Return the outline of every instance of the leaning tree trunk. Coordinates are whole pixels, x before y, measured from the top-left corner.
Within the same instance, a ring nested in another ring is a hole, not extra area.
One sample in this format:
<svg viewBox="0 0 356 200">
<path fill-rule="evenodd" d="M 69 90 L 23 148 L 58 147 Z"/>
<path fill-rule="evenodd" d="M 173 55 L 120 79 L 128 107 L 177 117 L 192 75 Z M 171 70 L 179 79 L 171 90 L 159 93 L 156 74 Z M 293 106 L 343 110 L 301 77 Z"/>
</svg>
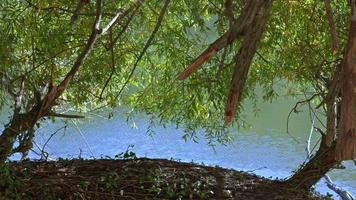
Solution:
<svg viewBox="0 0 356 200">
<path fill-rule="evenodd" d="M 290 178 L 285 182 L 291 186 L 308 190 L 320 180 L 328 172 L 337 164 L 341 161 L 355 159 L 356 155 L 356 129 L 355 125 L 356 113 L 356 63 L 355 59 L 356 51 L 356 0 L 350 0 L 349 2 L 351 7 L 349 32 L 348 41 L 344 57 L 339 68 L 335 73 L 332 81 L 330 82 L 329 89 L 325 102 L 327 107 L 327 126 L 326 135 L 323 135 L 320 146 L 315 155 Z M 341 110 L 339 112 L 341 117 L 339 118 L 335 110 L 335 101 L 336 97 L 340 97 L 341 93 Z M 338 129 L 340 133 L 336 135 L 336 127 L 340 127 Z"/>
<path fill-rule="evenodd" d="M 326 104 L 327 124 L 327 129 L 326 134 L 322 134 L 320 145 L 318 151 L 305 163 L 288 179 L 285 181 L 287 185 L 293 188 L 308 190 L 320 180 L 328 172 L 337 164 L 340 162 L 335 159 L 335 151 L 336 143 L 334 140 L 336 132 L 337 118 L 337 107 L 335 103 L 335 98 L 338 92 L 338 84 L 339 70 L 337 70 L 331 83 L 329 87 L 329 92 L 325 100 Z"/>
<path fill-rule="evenodd" d="M 326 145 L 321 145 L 315 155 L 304 165 L 289 178 L 285 183 L 292 188 L 296 188 L 301 189 L 308 190 L 317 183 L 320 179 L 324 177 L 327 172 L 328 172 L 340 162 L 335 159 L 335 142 L 329 147 Z"/>
<path fill-rule="evenodd" d="M 37 121 L 44 117 L 48 115 L 54 105 L 56 100 L 62 95 L 77 72 L 82 64 L 88 56 L 93 48 L 96 41 L 97 41 L 98 37 L 105 33 L 114 23 L 117 19 L 119 15 L 116 15 L 108 25 L 105 29 L 100 28 L 100 24 L 103 11 L 102 7 L 103 5 L 103 0 L 97 0 L 97 5 L 95 22 L 93 26 L 92 32 L 82 52 L 78 56 L 73 65 L 71 69 L 66 75 L 66 76 L 61 82 L 58 86 L 51 86 L 48 91 L 44 98 L 39 101 L 36 105 L 32 107 L 31 111 L 24 113 L 20 113 L 21 105 L 14 109 L 20 109 L 16 111 L 11 121 L 5 128 L 0 136 L 0 164 L 4 163 L 9 156 L 13 153 L 13 147 L 17 136 L 33 128 Z M 21 103 L 20 101 L 16 103 Z"/>
</svg>

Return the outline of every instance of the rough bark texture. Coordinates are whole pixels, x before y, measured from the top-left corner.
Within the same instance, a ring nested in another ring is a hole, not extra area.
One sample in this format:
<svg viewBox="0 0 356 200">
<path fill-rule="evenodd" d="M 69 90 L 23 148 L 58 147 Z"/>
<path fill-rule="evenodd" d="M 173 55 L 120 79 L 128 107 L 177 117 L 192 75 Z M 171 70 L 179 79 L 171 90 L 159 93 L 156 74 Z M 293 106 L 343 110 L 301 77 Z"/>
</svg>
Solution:
<svg viewBox="0 0 356 200">
<path fill-rule="evenodd" d="M 295 173 L 294 173 L 292 177 L 285 181 L 286 184 L 293 188 L 308 190 L 317 183 L 320 179 L 324 177 L 326 173 L 330 171 L 335 165 L 339 163 L 335 158 L 335 142 L 329 147 L 322 144 L 326 143 L 322 141 L 322 143 L 319 149 L 315 155 L 304 165 Z"/>
<path fill-rule="evenodd" d="M 210 60 L 222 49 L 233 43 L 237 39 L 242 36 L 244 36 L 244 40 L 238 54 L 235 57 L 236 60 L 235 69 L 232 79 L 226 107 L 225 118 L 225 123 L 228 124 L 232 122 L 237 106 L 240 101 L 241 94 L 246 81 L 249 69 L 266 25 L 268 16 L 272 6 L 273 0 L 266 0 L 262 1 L 256 0 L 250 0 L 252 1 L 247 1 L 238 19 L 231 25 L 230 30 L 223 35 L 214 42 L 187 67 L 184 71 L 180 73 L 177 79 L 184 80 L 199 69 L 202 65 Z M 227 1 L 227 8 L 229 8 L 231 13 L 231 2 Z"/>
<path fill-rule="evenodd" d="M 250 66 L 259 44 L 263 33 L 266 26 L 267 20 L 273 1 L 260 1 L 264 3 L 259 5 L 260 7 L 257 14 L 249 27 L 246 28 L 246 34 L 243 42 L 238 54 L 235 59 L 236 59 L 235 68 L 231 82 L 230 89 L 226 106 L 225 115 L 225 123 L 227 124 L 231 123 L 235 114 L 236 109 L 241 99 L 241 95 L 246 82 Z"/>
<path fill-rule="evenodd" d="M 202 53 L 182 72 L 181 72 L 177 78 L 179 80 L 183 80 L 187 78 L 192 74 L 198 70 L 202 65 L 212 59 L 217 52 L 229 45 L 237 39 L 245 34 L 246 30 L 250 27 L 256 17 L 266 5 L 267 4 L 271 4 L 272 0 L 258 1 L 260 0 L 251 0 L 246 2 L 246 4 L 239 17 L 233 24 L 228 31 L 215 41 Z"/>
<path fill-rule="evenodd" d="M 28 112 L 30 113 L 14 115 L 13 119 L 10 121 L 9 125 L 5 128 L 0 136 L 0 163 L 3 163 L 12 152 L 12 149 L 15 142 L 16 137 L 21 133 L 22 133 L 27 130 L 32 128 L 34 126 L 35 114 L 34 112 Z"/>
<path fill-rule="evenodd" d="M 340 67 L 337 70 L 328 88 L 329 92 L 325 100 L 327 108 L 327 128 L 326 135 L 323 135 L 319 149 L 313 157 L 295 173 L 292 177 L 285 181 L 288 184 L 292 187 L 302 188 L 308 190 L 314 185 L 329 171 L 342 160 L 356 159 L 356 75 L 356 0 L 351 0 L 350 2 L 351 10 L 349 36 L 345 55 Z M 341 91 L 341 111 L 336 112 L 341 112 L 340 121 L 337 121 L 337 115 L 335 111 L 335 100 L 338 96 L 339 91 Z M 339 130 L 340 134 L 336 136 L 336 126 L 339 125 Z"/>
<path fill-rule="evenodd" d="M 356 0 L 351 0 L 350 3 L 351 8 L 350 23 L 348 42 L 346 53 L 344 60 L 341 77 L 341 110 L 340 129 L 340 133 L 337 140 L 336 151 L 336 156 L 335 154 L 337 160 L 351 160 L 356 159 Z"/>
</svg>

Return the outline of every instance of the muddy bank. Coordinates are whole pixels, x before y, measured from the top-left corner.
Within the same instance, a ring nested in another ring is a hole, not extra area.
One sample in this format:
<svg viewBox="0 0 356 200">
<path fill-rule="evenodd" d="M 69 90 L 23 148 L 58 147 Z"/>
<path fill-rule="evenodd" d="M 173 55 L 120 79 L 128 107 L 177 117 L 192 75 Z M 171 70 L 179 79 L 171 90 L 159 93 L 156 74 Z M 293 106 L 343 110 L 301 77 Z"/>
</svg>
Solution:
<svg viewBox="0 0 356 200">
<path fill-rule="evenodd" d="M 121 160 L 111 159 L 85 160 L 78 159 L 74 160 L 44 161 L 27 161 L 20 163 L 12 162 L 1 169 L 0 191 L 2 195 L 1 199 L 240 199 L 249 200 L 272 199 L 325 199 L 325 198 L 310 192 L 301 191 L 284 187 L 280 181 L 266 179 L 249 173 L 228 169 L 200 165 L 192 163 L 184 163 L 170 160 L 142 158 L 138 159 Z"/>
</svg>

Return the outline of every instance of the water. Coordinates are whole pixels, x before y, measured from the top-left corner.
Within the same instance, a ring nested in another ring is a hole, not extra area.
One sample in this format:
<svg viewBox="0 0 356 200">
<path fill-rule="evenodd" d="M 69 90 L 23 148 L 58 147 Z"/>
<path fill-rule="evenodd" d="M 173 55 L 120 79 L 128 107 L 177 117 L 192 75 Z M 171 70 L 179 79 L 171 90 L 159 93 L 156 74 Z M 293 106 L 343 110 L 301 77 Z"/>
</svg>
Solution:
<svg viewBox="0 0 356 200">
<path fill-rule="evenodd" d="M 309 115 L 306 111 L 292 116 L 290 126 L 290 135 L 286 134 L 286 117 L 295 100 L 280 98 L 273 103 L 259 103 L 261 111 L 258 117 L 254 117 L 251 113 L 251 106 L 246 105 L 246 119 L 252 127 L 241 130 L 230 130 L 234 137 L 234 142 L 225 146 L 217 145 L 213 150 L 203 139 L 196 143 L 189 141 L 185 142 L 182 138 L 183 131 L 172 126 L 154 128 L 155 134 L 152 138 L 145 133 L 148 125 L 148 118 L 143 115 L 137 117 L 135 123 L 137 128 L 132 128 L 130 124 L 126 123 L 124 116 L 118 112 L 113 119 L 109 120 L 93 115 L 89 116 L 89 121 L 83 121 L 76 126 L 68 120 L 68 128 L 60 131 L 49 140 L 45 149 L 53 159 L 60 157 L 73 158 L 80 156 L 87 158 L 108 156 L 112 157 L 126 150 L 129 145 L 135 145 L 132 149 L 138 157 L 163 158 L 172 158 L 188 162 L 192 161 L 213 166 L 217 165 L 228 168 L 249 171 L 262 176 L 276 178 L 286 178 L 306 159 L 306 141 L 310 131 L 311 123 L 309 119 Z M 342 170 L 333 170 L 329 175 L 335 183 L 356 195 L 356 166 L 351 162 L 344 163 L 347 168 Z M 52 133 L 64 125 L 59 121 L 54 124 L 46 123 L 38 132 L 35 138 L 36 143 L 41 147 L 45 144 Z M 331 192 L 322 180 L 317 184 L 316 189 L 323 194 Z M 30 152 L 31 158 L 39 158 L 35 153 Z M 317 138 L 315 132 L 312 142 L 312 147 Z M 0 119 L 4 124 L 6 119 Z M 108 115 L 102 112 L 103 117 Z M 13 160 L 19 157 L 14 155 Z"/>
</svg>

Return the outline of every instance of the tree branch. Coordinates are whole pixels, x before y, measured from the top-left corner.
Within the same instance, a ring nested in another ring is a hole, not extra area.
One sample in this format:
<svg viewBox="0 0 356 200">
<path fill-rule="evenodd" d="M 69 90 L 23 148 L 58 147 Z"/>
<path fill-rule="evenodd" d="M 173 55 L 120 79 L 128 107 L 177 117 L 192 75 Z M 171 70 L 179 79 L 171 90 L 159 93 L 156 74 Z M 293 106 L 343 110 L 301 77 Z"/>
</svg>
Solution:
<svg viewBox="0 0 356 200">
<path fill-rule="evenodd" d="M 156 34 L 160 27 L 167 9 L 170 2 L 170 0 L 165 0 L 163 7 L 161 9 L 160 14 L 157 20 L 157 22 L 152 32 L 143 49 L 137 59 L 128 77 L 123 85 L 119 91 L 118 95 L 116 96 L 118 97 L 120 96 L 127 84 L 128 84 L 136 69 L 138 64 L 143 57 L 154 38 Z"/>
<path fill-rule="evenodd" d="M 332 50 L 334 54 L 337 52 L 339 44 L 336 28 L 334 19 L 332 11 L 331 4 L 330 0 L 324 0 L 324 1 L 326 12 L 327 17 L 332 41 Z"/>
<path fill-rule="evenodd" d="M 116 70 L 115 61 L 114 46 L 112 45 L 113 43 L 112 33 L 112 29 L 110 29 L 110 35 L 109 37 L 110 41 L 110 45 L 111 61 L 111 66 L 112 70 L 109 76 L 104 85 L 104 87 L 103 87 L 99 96 L 99 99 L 102 99 L 103 94 L 106 88 L 113 76 Z"/>
<path fill-rule="evenodd" d="M 216 40 L 204 51 L 183 71 L 178 75 L 177 80 L 183 80 L 187 78 L 192 74 L 198 70 L 203 64 L 211 60 L 219 51 L 232 43 L 241 36 L 242 36 L 246 28 L 251 24 L 257 13 L 258 8 L 261 7 L 261 3 L 264 1 L 252 1 L 247 1 L 247 2 L 241 14 L 234 24 L 230 28 L 226 33 Z"/>
<path fill-rule="evenodd" d="M 135 8 L 132 12 L 132 13 L 128 19 L 126 23 L 123 27 L 121 31 L 119 33 L 114 39 L 112 43 L 108 48 L 109 49 L 110 49 L 115 45 L 118 40 L 127 29 L 134 16 L 135 16 L 137 12 L 141 6 L 143 4 L 144 0 L 137 0 Z M 128 10 L 127 8 L 126 14 L 127 13 L 131 12 L 132 8 L 131 6 Z"/>
<path fill-rule="evenodd" d="M 226 125 L 230 124 L 233 120 L 237 107 L 241 100 L 241 96 L 248 76 L 249 69 L 252 63 L 253 58 L 256 52 L 264 31 L 272 4 L 273 0 L 259 1 L 259 2 L 263 2 L 259 5 L 258 11 L 254 18 L 250 26 L 247 28 L 245 38 L 235 59 L 235 68 L 231 82 L 228 98 L 225 111 L 225 123 Z"/>
<path fill-rule="evenodd" d="M 49 112 L 44 116 L 53 117 L 67 118 L 74 119 L 81 119 L 86 117 L 81 115 L 76 115 L 68 114 L 56 113 L 51 111 Z"/>
</svg>

